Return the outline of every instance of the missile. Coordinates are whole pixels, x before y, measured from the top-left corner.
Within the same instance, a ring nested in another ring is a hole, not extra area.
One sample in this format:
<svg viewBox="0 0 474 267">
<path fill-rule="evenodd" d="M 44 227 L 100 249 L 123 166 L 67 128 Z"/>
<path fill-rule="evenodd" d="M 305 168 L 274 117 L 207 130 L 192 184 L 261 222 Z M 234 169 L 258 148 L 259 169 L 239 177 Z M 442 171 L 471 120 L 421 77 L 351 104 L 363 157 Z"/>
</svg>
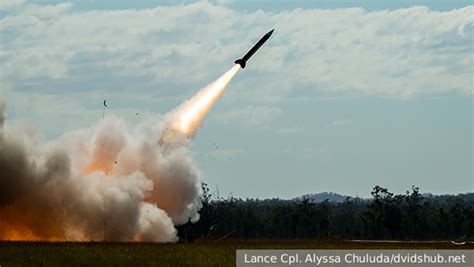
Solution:
<svg viewBox="0 0 474 267">
<path fill-rule="evenodd" d="M 249 60 L 258 49 L 269 39 L 272 34 L 274 30 L 273 28 L 271 31 L 267 33 L 250 49 L 241 59 L 237 59 L 234 63 L 240 65 L 242 69 L 245 68 L 247 60 Z"/>
</svg>

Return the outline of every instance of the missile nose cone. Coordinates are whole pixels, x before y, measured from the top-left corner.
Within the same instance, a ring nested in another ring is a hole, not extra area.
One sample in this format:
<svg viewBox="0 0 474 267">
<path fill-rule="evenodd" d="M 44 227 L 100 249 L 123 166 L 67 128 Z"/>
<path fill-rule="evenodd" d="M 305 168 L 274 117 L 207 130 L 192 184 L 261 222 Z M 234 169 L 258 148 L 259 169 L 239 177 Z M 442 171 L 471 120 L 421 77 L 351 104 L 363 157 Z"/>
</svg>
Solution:
<svg viewBox="0 0 474 267">
<path fill-rule="evenodd" d="M 274 30 L 273 28 L 271 31 L 266 34 L 270 36 L 271 36 Z"/>
</svg>

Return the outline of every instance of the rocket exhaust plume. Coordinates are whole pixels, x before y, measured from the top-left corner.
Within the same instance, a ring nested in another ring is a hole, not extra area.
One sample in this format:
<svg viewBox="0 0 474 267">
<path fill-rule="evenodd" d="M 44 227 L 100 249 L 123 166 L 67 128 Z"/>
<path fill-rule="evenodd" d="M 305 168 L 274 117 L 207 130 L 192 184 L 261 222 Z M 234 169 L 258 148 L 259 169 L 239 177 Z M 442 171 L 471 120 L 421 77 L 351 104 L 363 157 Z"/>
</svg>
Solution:
<svg viewBox="0 0 474 267">
<path fill-rule="evenodd" d="M 95 240 L 140 241 L 173 242 L 178 239 L 175 226 L 199 220 L 200 198 L 202 194 L 200 172 L 190 156 L 186 145 L 197 130 L 211 107 L 223 93 L 227 84 L 241 67 L 237 64 L 230 70 L 173 111 L 165 115 L 151 115 L 139 124 L 133 131 L 129 131 L 123 120 L 112 116 L 106 116 L 93 127 L 69 132 L 54 140 L 46 142 L 40 139 L 36 133 L 21 127 L 4 127 L 4 105 L 0 98 L 0 240 L 29 240 L 72 241 Z"/>
<path fill-rule="evenodd" d="M 184 137 L 188 139 L 192 137 L 196 132 L 207 114 L 213 105 L 222 95 L 227 85 L 240 69 L 240 65 L 236 64 L 229 70 L 212 83 L 208 85 L 190 99 L 182 104 L 174 111 L 170 114 L 167 120 L 167 126 L 160 140 L 160 144 L 167 144 Z"/>
<path fill-rule="evenodd" d="M 240 69 L 241 68 L 245 68 L 247 62 L 263 45 L 271 36 L 275 30 L 273 29 L 267 33 L 241 58 L 236 60 L 234 66 L 215 81 L 207 86 L 189 100 L 178 107 L 175 111 L 171 113 L 167 120 L 167 126 L 159 142 L 161 146 L 167 146 L 176 141 L 185 140 L 183 137 L 190 139 L 196 132 L 210 109 L 223 93 L 227 85 Z"/>
</svg>

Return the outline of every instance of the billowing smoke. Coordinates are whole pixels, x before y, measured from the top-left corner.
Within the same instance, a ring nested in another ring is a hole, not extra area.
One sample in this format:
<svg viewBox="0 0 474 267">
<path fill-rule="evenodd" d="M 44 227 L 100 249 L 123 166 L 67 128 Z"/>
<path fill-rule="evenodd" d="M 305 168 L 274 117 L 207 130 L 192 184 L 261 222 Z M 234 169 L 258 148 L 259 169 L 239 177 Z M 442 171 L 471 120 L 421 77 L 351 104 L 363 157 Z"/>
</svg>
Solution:
<svg viewBox="0 0 474 267">
<path fill-rule="evenodd" d="M 187 145 L 212 105 L 223 92 L 225 87 L 239 69 L 234 67 L 183 105 L 163 117 L 158 115 L 141 122 L 132 132 L 122 119 L 110 116 L 104 118 L 91 128 L 75 130 L 64 134 L 55 140 L 45 142 L 39 139 L 37 134 L 18 127 L 4 127 L 4 104 L 0 103 L 0 240 L 99 240 L 146 241 L 172 242 L 178 240 L 175 226 L 199 219 L 201 188 L 201 178 L 199 170 L 189 154 Z M 183 136 L 186 142 L 178 142 Z"/>
</svg>

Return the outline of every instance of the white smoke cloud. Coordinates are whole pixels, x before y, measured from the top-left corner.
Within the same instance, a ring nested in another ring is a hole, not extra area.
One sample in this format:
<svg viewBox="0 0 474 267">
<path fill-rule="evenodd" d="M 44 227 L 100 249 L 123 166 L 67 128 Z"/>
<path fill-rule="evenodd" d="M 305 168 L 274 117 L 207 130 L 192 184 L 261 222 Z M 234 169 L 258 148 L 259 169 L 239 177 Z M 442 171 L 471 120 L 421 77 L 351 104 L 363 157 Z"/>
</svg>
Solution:
<svg viewBox="0 0 474 267">
<path fill-rule="evenodd" d="M 115 117 L 106 117 L 93 127 L 72 131 L 52 141 L 42 142 L 35 134 L 20 128 L 10 127 L 4 128 L 4 135 L 0 142 L 0 169 L 2 173 L 0 180 L 0 239 L 83 240 L 98 239 L 102 238 L 102 224 L 108 224 L 107 240 L 136 240 L 170 242 L 177 240 L 175 225 L 197 220 L 199 215 L 201 188 L 200 174 L 186 147 L 177 147 L 164 153 L 157 144 L 164 126 L 161 116 L 142 122 L 133 132 L 129 131 L 124 121 Z M 0 103 L 0 111 L 4 110 Z M 3 111 L 0 116 L 3 120 Z"/>
</svg>

